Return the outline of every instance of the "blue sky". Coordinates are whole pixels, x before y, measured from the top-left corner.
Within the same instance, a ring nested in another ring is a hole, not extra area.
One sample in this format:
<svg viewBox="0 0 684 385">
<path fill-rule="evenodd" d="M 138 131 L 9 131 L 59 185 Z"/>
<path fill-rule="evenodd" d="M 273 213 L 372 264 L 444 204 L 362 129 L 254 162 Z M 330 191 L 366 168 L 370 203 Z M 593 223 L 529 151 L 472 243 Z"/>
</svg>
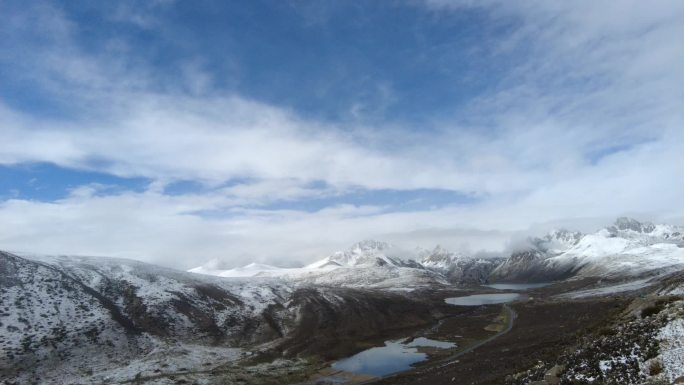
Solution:
<svg viewBox="0 0 684 385">
<path fill-rule="evenodd" d="M 117 255 L 185 268 L 216 257 L 231 265 L 253 260 L 284 264 L 304 263 L 359 239 L 373 237 L 425 248 L 438 243 L 466 251 L 503 249 L 505 236 L 545 223 L 584 223 L 629 213 L 648 219 L 681 220 L 681 187 L 684 99 L 684 49 L 678 41 L 684 7 L 676 0 L 647 4 L 636 1 L 582 3 L 420 0 L 377 2 L 309 1 L 192 2 L 167 0 L 150 2 L 4 1 L 0 10 L 0 248 L 40 252 Z"/>
<path fill-rule="evenodd" d="M 407 3 L 373 2 L 366 4 L 347 2 L 249 2 L 207 1 L 200 7 L 188 2 L 162 3 L 140 10 L 135 2 L 109 4 L 75 1 L 53 5 L 73 26 L 72 44 L 86 55 L 110 55 L 121 49 L 126 57 L 122 66 L 155 73 L 151 88 L 163 92 L 194 92 L 194 85 L 180 81 L 188 70 L 202 71 L 208 77 L 205 92 L 230 93 L 293 110 L 300 116 L 333 121 L 364 120 L 401 123 L 410 120 L 427 127 L 434 118 L 445 114 L 451 116 L 469 100 L 496 86 L 505 72 L 505 66 L 520 59 L 513 53 L 495 53 L 486 48 L 486 43 L 510 32 L 516 20 L 498 20 L 482 10 L 468 9 L 446 16 Z M 34 113 L 61 114 L 74 106 L 62 103 L 39 89 L 26 92 L 27 78 L 21 61 L 8 61 L 3 78 L 3 93 L 11 105 Z M 41 31 L 29 31 L 26 38 L 37 45 L 45 43 Z M 19 3 L 7 2 L 2 13 L 11 14 L 19 9 Z M 21 50 L 26 41 L 8 41 L 6 49 Z"/>
</svg>

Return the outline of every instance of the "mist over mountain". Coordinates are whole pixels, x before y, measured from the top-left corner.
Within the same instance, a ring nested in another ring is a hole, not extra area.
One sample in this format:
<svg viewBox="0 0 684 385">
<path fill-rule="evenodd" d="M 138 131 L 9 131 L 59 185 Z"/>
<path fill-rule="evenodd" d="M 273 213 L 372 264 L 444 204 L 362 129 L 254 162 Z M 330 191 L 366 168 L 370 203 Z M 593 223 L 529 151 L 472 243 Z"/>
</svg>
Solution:
<svg viewBox="0 0 684 385">
<path fill-rule="evenodd" d="M 254 263 L 236 269 L 217 269 L 211 266 L 202 266 L 189 270 L 193 272 L 227 277 L 236 276 L 256 276 L 283 277 L 320 282 L 327 280 L 340 284 L 355 285 L 359 282 L 383 285 L 387 274 L 401 275 L 405 285 L 412 285 L 412 279 L 442 281 L 460 284 L 469 283 L 474 284 L 498 281 L 545 281 L 584 276 L 635 276 L 659 269 L 667 268 L 678 269 L 682 263 L 684 240 L 684 227 L 646 222 L 640 222 L 632 218 L 620 217 L 613 224 L 589 234 L 563 229 L 554 229 L 541 236 L 532 236 L 517 244 L 509 254 L 501 253 L 483 258 L 478 255 L 468 255 L 452 252 L 438 245 L 433 249 L 414 249 L 411 253 L 404 249 L 395 250 L 390 244 L 379 241 L 368 240 L 353 244 L 349 250 L 336 252 L 318 261 L 301 268 L 282 268 Z M 347 275 L 351 281 L 346 283 Z"/>
</svg>

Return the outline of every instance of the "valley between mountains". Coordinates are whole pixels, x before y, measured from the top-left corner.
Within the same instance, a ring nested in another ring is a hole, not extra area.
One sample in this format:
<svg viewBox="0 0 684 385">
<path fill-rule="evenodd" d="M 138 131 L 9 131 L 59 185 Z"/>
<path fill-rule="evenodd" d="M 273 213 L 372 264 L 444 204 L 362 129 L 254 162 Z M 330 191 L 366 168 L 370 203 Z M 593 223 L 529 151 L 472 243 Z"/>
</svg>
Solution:
<svg viewBox="0 0 684 385">
<path fill-rule="evenodd" d="M 672 225 L 644 223 L 628 218 L 622 218 L 590 235 L 561 229 L 529 240 L 526 247 L 506 255 L 486 259 L 456 254 L 442 248 L 418 251 L 411 258 L 396 255 L 390 244 L 366 240 L 302 268 L 286 268 L 257 264 L 231 269 L 201 266 L 185 272 L 124 259 L 68 256 L 48 256 L 0 252 L 0 384 L 494 384 L 661 384 L 684 383 L 684 228 Z"/>
</svg>

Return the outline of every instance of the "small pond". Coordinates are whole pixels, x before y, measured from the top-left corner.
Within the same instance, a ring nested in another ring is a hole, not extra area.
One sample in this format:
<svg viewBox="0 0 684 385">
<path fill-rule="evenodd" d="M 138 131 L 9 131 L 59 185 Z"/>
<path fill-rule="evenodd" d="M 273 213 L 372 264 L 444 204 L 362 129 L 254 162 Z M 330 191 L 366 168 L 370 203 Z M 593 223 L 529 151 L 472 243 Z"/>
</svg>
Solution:
<svg viewBox="0 0 684 385">
<path fill-rule="evenodd" d="M 455 343 L 433 340 L 421 337 L 409 342 L 405 339 L 393 341 L 386 341 L 385 346 L 370 348 L 354 355 L 336 362 L 332 366 L 333 368 L 357 374 L 364 374 L 376 376 L 382 376 L 410 369 L 412 364 L 423 361 L 427 359 L 427 354 L 418 351 L 418 347 L 430 347 L 444 349 L 456 347 Z"/>
<path fill-rule="evenodd" d="M 481 294 L 458 297 L 445 298 L 445 302 L 452 305 L 469 306 L 474 306 L 504 303 L 513 301 L 521 297 L 519 293 L 497 293 L 493 294 Z"/>
<path fill-rule="evenodd" d="M 481 285 L 483 286 L 492 288 L 500 290 L 524 290 L 543 287 L 553 284 L 551 283 L 498 283 L 500 284 L 495 284 Z"/>
</svg>

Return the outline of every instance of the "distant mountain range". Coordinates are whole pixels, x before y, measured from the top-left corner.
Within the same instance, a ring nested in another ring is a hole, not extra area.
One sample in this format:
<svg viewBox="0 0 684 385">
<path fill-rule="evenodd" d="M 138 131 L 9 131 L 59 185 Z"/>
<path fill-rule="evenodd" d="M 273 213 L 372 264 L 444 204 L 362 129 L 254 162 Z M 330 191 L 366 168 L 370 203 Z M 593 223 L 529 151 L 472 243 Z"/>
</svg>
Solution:
<svg viewBox="0 0 684 385">
<path fill-rule="evenodd" d="M 446 285 L 453 283 L 461 284 L 470 283 L 477 284 L 486 282 L 488 276 L 497 264 L 497 259 L 488 260 L 468 257 L 454 254 L 438 246 L 433 250 L 420 250 L 416 252 L 419 260 L 401 258 L 393 255 L 393 247 L 387 243 L 369 240 L 354 244 L 348 251 L 339 251 L 318 261 L 301 268 L 284 268 L 254 263 L 238 268 L 223 270 L 202 266 L 189 270 L 190 272 L 227 277 L 277 277 L 294 283 L 333 285 L 353 287 L 400 288 L 422 286 L 435 284 Z"/>
<path fill-rule="evenodd" d="M 500 281 L 545 281 L 578 277 L 590 277 L 623 278 L 681 268 L 684 264 L 684 228 L 677 226 L 647 223 L 642 223 L 630 218 L 618 218 L 614 224 L 591 234 L 585 234 L 564 230 L 555 230 L 541 238 L 530 239 L 530 248 L 513 253 L 493 271 L 488 279 Z"/>
<path fill-rule="evenodd" d="M 439 246 L 431 250 L 418 250 L 413 260 L 393 256 L 393 248 L 387 243 L 369 240 L 357 243 L 346 251 L 338 251 L 323 259 L 302 268 L 282 268 L 260 264 L 251 264 L 240 268 L 219 270 L 201 266 L 190 270 L 190 272 L 228 277 L 278 277 L 298 282 L 319 283 L 352 286 L 375 286 L 379 287 L 410 286 L 425 284 L 479 284 L 489 282 L 548 281 L 575 277 L 602 277 L 615 278 L 640 275 L 650 272 L 684 265 L 684 228 L 670 225 L 643 223 L 630 218 L 618 218 L 615 223 L 592 234 L 586 234 L 562 229 L 554 230 L 543 236 L 528 239 L 527 246 L 508 255 L 487 259 L 453 253 Z"/>
</svg>

